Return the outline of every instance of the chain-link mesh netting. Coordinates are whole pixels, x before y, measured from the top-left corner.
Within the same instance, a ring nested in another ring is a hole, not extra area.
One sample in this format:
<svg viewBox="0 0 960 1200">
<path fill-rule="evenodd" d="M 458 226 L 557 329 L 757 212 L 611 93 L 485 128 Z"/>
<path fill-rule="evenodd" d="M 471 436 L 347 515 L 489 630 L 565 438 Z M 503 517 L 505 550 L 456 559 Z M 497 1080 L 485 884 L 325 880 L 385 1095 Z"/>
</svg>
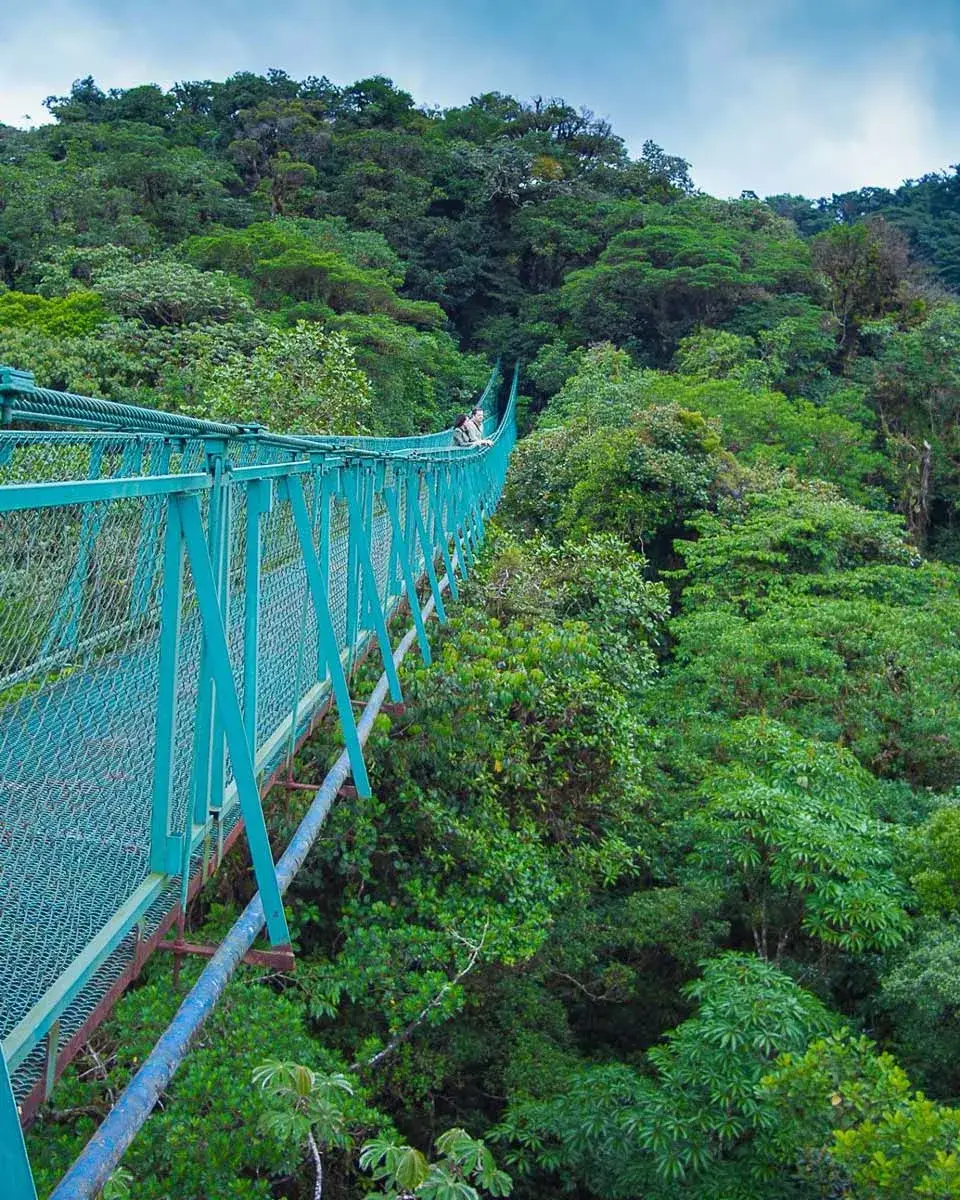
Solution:
<svg viewBox="0 0 960 1200">
<path fill-rule="evenodd" d="M 3 1034 L 9 1033 L 143 881 L 148 870 L 154 712 L 157 698 L 156 550 L 146 549 L 150 497 L 132 497 L 6 513 L 0 516 L 0 880 L 0 960 L 5 967 L 0 1003 Z"/>
<path fill-rule="evenodd" d="M 51 504 L 34 496 L 0 507 L 0 1034 L 22 1099 L 43 1074 L 46 1050 L 40 1034 L 57 1016 L 59 1045 L 65 1044 L 134 961 L 139 939 L 151 937 L 180 901 L 183 874 L 199 868 L 206 844 L 220 840 L 239 817 L 232 767 L 218 719 L 197 720 L 213 696 L 193 572 L 188 565 L 182 574 L 167 831 L 183 845 L 179 866 L 165 858 L 165 874 L 151 874 L 151 817 L 156 789 L 165 542 L 173 498 L 130 481 L 85 500 L 77 487 Z M 440 536 L 433 490 L 437 470 L 448 470 L 450 433 L 415 439 L 312 440 L 307 448 L 253 435 L 206 440 L 191 433 L 104 433 L 0 432 L 0 486 L 26 494 L 28 485 L 199 476 L 208 481 L 195 496 L 210 549 L 237 698 L 244 714 L 250 703 L 245 673 L 253 669 L 256 687 L 255 763 L 262 779 L 280 765 L 327 695 L 328 673 L 289 489 L 302 489 L 338 652 L 347 670 L 374 635 L 374 600 L 389 616 L 405 593 L 398 555 L 404 555 L 419 580 L 427 565 L 413 513 L 417 510 L 435 550 Z M 257 479 L 233 478 L 234 469 L 255 475 L 257 466 L 270 467 L 271 501 L 259 519 L 258 587 L 250 597 L 251 490 Z M 370 591 L 353 522 L 359 518 L 366 533 L 377 596 Z M 501 482 L 512 435 L 512 413 L 498 435 L 496 475 Z M 400 536 L 395 535 L 385 488 L 395 494 Z"/>
</svg>

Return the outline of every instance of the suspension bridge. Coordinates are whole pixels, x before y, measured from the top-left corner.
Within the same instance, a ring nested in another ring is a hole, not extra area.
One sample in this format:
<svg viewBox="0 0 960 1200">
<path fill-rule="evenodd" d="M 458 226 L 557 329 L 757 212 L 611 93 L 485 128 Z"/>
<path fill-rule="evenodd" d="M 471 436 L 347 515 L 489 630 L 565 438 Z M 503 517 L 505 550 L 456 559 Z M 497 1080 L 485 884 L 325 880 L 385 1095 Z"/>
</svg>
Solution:
<svg viewBox="0 0 960 1200">
<path fill-rule="evenodd" d="M 412 645 L 430 662 L 425 623 L 432 613 L 445 621 L 444 594 L 457 598 L 457 577 L 466 578 L 502 489 L 515 434 L 516 370 L 501 412 L 486 418 L 486 444 L 456 449 L 450 432 L 404 438 L 288 436 L 251 425 L 223 424 L 37 387 L 30 374 L 0 366 L 0 1115 L 0 1192 L 8 1200 L 36 1200 L 22 1132 L 51 1093 L 57 1079 L 157 947 L 211 958 L 164 1037 L 53 1195 L 58 1200 L 95 1196 L 157 1100 L 234 969 L 244 958 L 284 966 L 293 959 L 281 895 L 302 863 L 337 793 L 350 776 L 359 796 L 371 794 L 362 745 L 382 704 L 402 702 L 397 666 Z M 296 749 L 330 709 L 337 715 L 345 747 L 279 862 L 274 863 L 261 800 L 292 761 Z M 240 837 L 249 849 L 258 894 L 219 947 L 192 946 L 183 937 L 188 904 Z M 359 663 L 376 649 L 384 671 L 358 720 L 350 685 Z M 495 369 L 480 401 L 486 412 L 499 408 L 499 371 Z M 251 949 L 263 930 L 270 948 Z"/>
</svg>

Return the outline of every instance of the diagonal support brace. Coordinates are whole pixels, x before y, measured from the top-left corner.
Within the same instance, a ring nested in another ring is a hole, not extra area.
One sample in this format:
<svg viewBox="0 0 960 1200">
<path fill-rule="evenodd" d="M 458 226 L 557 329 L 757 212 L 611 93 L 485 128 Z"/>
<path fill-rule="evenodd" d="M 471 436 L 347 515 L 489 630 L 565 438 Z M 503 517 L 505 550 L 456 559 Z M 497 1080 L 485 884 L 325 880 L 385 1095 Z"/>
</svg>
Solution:
<svg viewBox="0 0 960 1200">
<path fill-rule="evenodd" d="M 316 615 L 319 641 L 324 655 L 354 779 L 359 795 L 365 798 L 372 795 L 356 724 L 347 682 L 339 652 L 327 598 L 325 584 L 312 538 L 312 529 L 300 478 L 293 476 L 282 482 L 289 499 L 307 576 L 308 586 L 312 596 Z"/>
<path fill-rule="evenodd" d="M 406 544 L 400 520 L 398 499 L 395 487 L 385 487 L 383 494 L 392 526 L 392 542 L 395 560 L 398 562 L 415 627 L 422 658 L 426 666 L 431 665 L 432 657 L 424 623 L 417 596 L 414 573 L 406 553 Z"/>
<path fill-rule="evenodd" d="M 434 479 L 427 487 L 428 503 L 431 507 L 438 536 L 439 546 L 449 584 L 451 598 L 455 601 L 459 599 L 459 590 L 449 548 L 450 535 L 445 512 L 445 506 L 442 498 L 439 479 Z"/>
<path fill-rule="evenodd" d="M 431 545 L 419 506 L 413 506 L 411 511 L 425 562 L 425 567 L 430 585 L 438 620 L 445 625 L 447 618 L 434 564 L 434 549 Z M 451 586 L 451 594 L 455 585 L 451 572 L 448 576 L 448 582 Z"/>
<path fill-rule="evenodd" d="M 202 624 L 208 664 L 215 688 L 215 699 L 227 742 L 256 880 L 262 899 L 268 935 L 273 946 L 289 945 L 290 938 L 277 879 L 246 729 L 235 686 L 222 614 L 197 497 L 193 495 L 178 495 L 170 508 L 170 518 L 178 520 L 182 530 L 193 577 Z"/>
<path fill-rule="evenodd" d="M 363 516 L 356 490 L 352 488 L 348 493 L 348 505 L 352 530 L 357 542 L 357 550 L 368 612 L 372 619 L 390 689 L 391 699 L 398 704 L 403 698 L 398 675 L 393 660 L 393 648 L 390 642 L 384 613 L 380 598 L 375 569 L 373 565 L 369 540 L 363 521 Z"/>
</svg>

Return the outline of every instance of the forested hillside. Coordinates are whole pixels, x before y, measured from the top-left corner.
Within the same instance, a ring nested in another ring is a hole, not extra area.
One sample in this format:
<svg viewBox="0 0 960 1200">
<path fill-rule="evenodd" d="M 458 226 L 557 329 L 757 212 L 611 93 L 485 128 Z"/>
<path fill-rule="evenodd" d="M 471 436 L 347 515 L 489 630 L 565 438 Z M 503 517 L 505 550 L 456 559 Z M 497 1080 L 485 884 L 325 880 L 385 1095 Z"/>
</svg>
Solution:
<svg viewBox="0 0 960 1200">
<path fill-rule="evenodd" d="M 406 667 L 404 712 L 381 720 L 370 745 L 376 801 L 341 800 L 288 899 L 299 964 L 289 977 L 245 966 L 111 1187 L 147 1199 L 310 1197 L 322 1160 L 325 1196 L 548 1197 L 564 1194 L 608 1200 L 887 1200 L 960 1198 L 960 303 L 960 176 L 939 176 L 816 202 L 790 196 L 719 201 L 696 191 L 687 162 L 649 142 L 636 160 L 605 122 L 556 100 L 527 103 L 494 92 L 448 111 L 425 110 L 381 77 L 347 87 L 271 74 L 104 93 L 89 79 L 48 103 L 57 123 L 29 132 L 0 128 L 0 362 L 33 371 L 40 383 L 295 430 L 402 432 L 440 427 L 477 392 L 495 355 L 522 360 L 526 428 L 487 551 L 447 629 L 434 628 L 435 664 Z M 168 965 L 155 961 L 61 1084 L 29 1139 L 40 1182 L 49 1189 L 178 1006 Z M 250 892 L 249 872 L 235 861 L 194 908 L 197 936 L 216 941 Z M 323 730 L 300 753 L 298 779 L 321 780 L 338 740 Z M 300 793 L 270 796 L 277 845 L 296 825 Z"/>
</svg>

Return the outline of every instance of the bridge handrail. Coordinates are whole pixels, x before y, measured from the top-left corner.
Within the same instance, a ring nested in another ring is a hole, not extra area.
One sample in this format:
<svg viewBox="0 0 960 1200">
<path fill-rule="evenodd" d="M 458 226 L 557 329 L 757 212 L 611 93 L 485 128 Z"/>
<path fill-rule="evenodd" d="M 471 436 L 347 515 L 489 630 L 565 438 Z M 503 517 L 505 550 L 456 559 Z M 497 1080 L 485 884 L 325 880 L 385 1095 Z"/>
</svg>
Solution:
<svg viewBox="0 0 960 1200">
<path fill-rule="evenodd" d="M 349 687 L 350 673 L 370 648 L 380 651 L 392 697 L 401 697 L 387 622 L 406 605 L 423 658 L 431 657 L 416 589 L 426 584 L 438 618 L 446 620 L 440 575 L 456 598 L 457 576 L 466 577 L 501 489 L 514 440 L 518 371 L 490 445 L 456 449 L 431 438 L 374 448 L 363 440 L 294 437 L 38 388 L 27 374 L 0 367 L 2 418 L 79 426 L 72 430 L 0 430 L 0 482 L 0 533 L 0 832 L 17 840 L 39 820 L 37 845 L 57 844 L 59 821 L 71 821 L 69 846 L 100 848 L 105 895 L 83 897 L 94 934 L 59 959 L 0 1027 L 0 1162 L 12 1140 L 4 1079 L 8 1066 L 25 1116 L 35 1111 L 80 1043 L 184 907 L 208 862 L 245 829 L 271 942 L 289 941 L 260 800 L 260 784 L 282 766 L 328 705 L 336 708 L 357 792 L 370 793 Z M 144 873 L 136 887 L 110 875 L 118 862 L 134 882 L 142 860 Z M 33 985 L 33 964 L 13 963 L 16 975 Z M 497 381 L 496 368 L 483 395 L 488 405 Z M 11 995 L 0 986 L 0 1019 Z M 31 874 L 39 879 L 50 866 L 44 859 Z"/>
<path fill-rule="evenodd" d="M 263 445 L 294 454 L 310 453 L 321 449 L 394 454 L 449 445 L 452 439 L 452 429 L 446 429 L 433 434 L 404 436 L 392 438 L 362 435 L 282 434 L 272 432 L 257 423 L 226 423 L 38 386 L 31 372 L 0 366 L 0 418 L 7 427 L 13 420 L 75 427 L 112 433 L 155 434 L 188 438 L 219 439 L 253 439 Z M 500 365 L 498 360 L 477 403 L 487 408 L 499 377 Z"/>
</svg>

